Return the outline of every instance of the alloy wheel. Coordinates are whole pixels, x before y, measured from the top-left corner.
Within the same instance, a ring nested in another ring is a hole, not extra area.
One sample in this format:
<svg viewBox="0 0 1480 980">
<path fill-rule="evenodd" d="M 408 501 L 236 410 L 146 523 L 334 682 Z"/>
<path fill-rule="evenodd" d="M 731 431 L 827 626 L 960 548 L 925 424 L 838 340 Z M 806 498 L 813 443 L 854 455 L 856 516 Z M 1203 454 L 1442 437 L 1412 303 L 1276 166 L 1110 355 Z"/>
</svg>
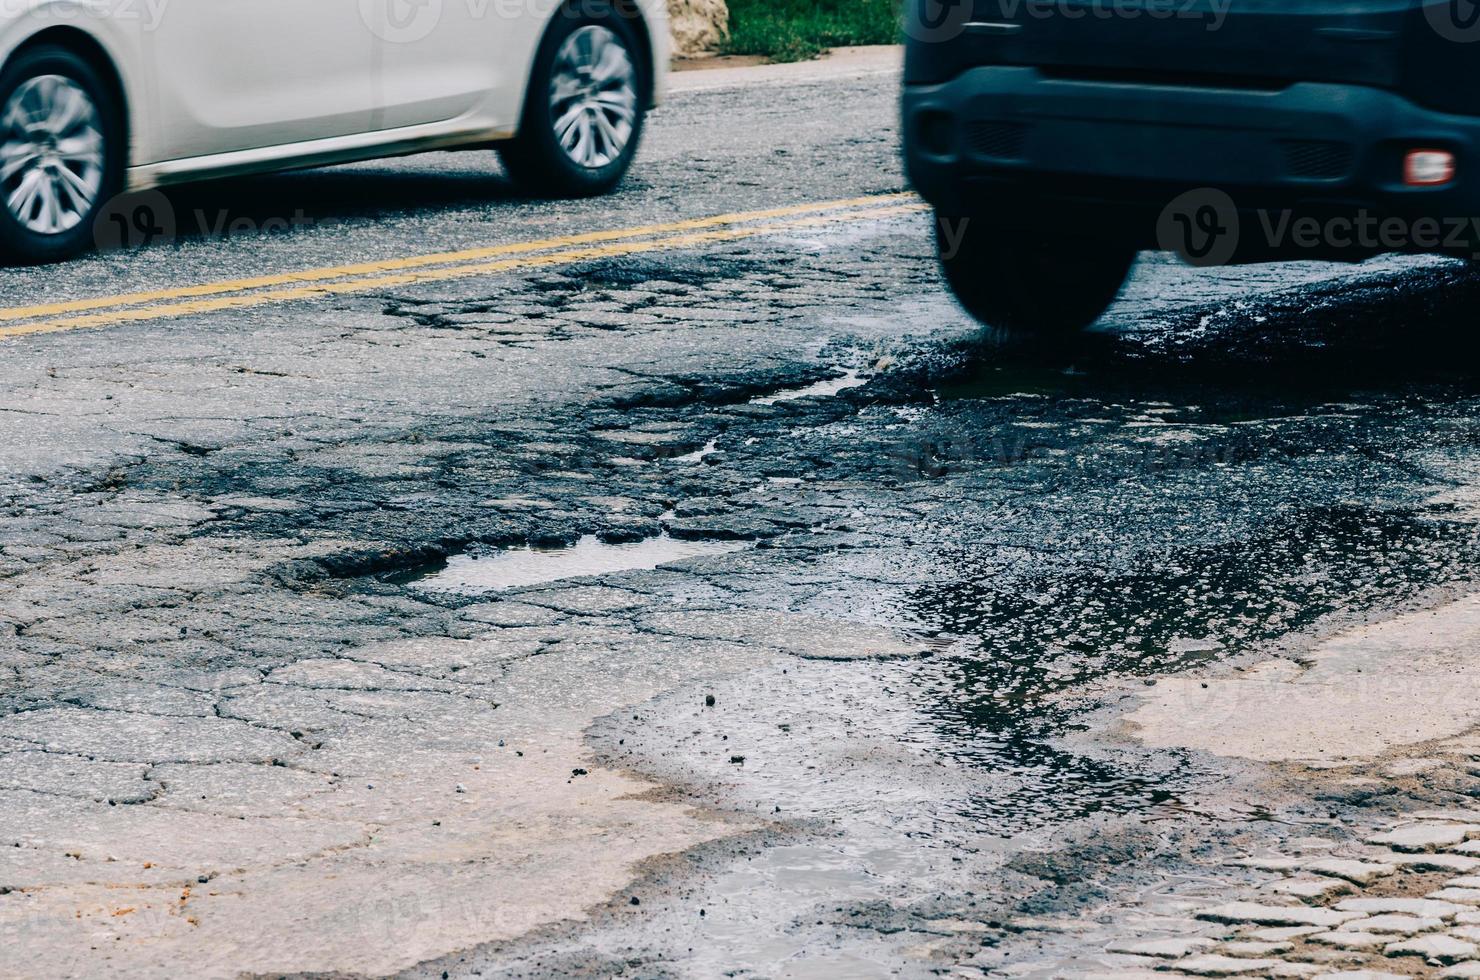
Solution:
<svg viewBox="0 0 1480 980">
<path fill-rule="evenodd" d="M 551 78 L 550 108 L 556 142 L 573 162 L 588 169 L 600 169 L 618 160 L 632 138 L 637 111 L 637 73 L 625 44 L 612 30 L 600 25 L 587 25 L 576 30 L 560 44 Z"/>
<path fill-rule="evenodd" d="M 74 228 L 92 211 L 104 181 L 104 143 L 100 113 L 91 96 L 77 81 L 63 75 L 45 74 L 28 79 L 15 89 L 0 112 L 0 193 L 11 216 L 24 228 L 40 235 L 56 235 Z"/>
</svg>

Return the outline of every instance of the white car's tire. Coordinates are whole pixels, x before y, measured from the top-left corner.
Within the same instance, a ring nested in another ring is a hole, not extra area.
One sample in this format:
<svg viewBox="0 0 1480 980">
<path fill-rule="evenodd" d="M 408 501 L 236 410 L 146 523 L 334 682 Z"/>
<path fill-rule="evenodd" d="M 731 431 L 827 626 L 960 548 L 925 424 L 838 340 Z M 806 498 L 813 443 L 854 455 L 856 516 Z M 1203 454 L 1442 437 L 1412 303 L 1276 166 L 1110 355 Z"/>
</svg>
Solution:
<svg viewBox="0 0 1480 980">
<path fill-rule="evenodd" d="M 627 172 L 637 148 L 652 95 L 651 73 L 629 18 L 614 10 L 605 14 L 585 4 L 582 12 L 558 12 L 537 53 L 517 137 L 498 148 L 509 176 L 522 188 L 545 197 L 579 197 L 609 192 Z"/>
<path fill-rule="evenodd" d="M 105 205 L 121 190 L 125 163 L 125 141 L 122 114 L 113 90 L 93 64 L 70 49 L 53 45 L 41 45 L 20 51 L 0 73 L 0 255 L 11 261 L 39 263 L 58 261 L 95 247 L 95 221 Z"/>
</svg>

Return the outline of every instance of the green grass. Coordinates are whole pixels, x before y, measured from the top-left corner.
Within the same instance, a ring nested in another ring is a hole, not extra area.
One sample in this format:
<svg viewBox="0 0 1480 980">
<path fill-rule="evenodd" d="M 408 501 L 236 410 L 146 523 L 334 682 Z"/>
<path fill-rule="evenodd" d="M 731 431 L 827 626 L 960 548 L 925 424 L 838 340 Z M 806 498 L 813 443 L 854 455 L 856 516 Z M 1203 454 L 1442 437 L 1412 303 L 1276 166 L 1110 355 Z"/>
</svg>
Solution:
<svg viewBox="0 0 1480 980">
<path fill-rule="evenodd" d="M 729 0 L 730 38 L 721 49 L 724 54 L 763 55 L 776 62 L 797 61 L 815 57 L 831 46 L 896 43 L 900 30 L 899 0 Z"/>
</svg>

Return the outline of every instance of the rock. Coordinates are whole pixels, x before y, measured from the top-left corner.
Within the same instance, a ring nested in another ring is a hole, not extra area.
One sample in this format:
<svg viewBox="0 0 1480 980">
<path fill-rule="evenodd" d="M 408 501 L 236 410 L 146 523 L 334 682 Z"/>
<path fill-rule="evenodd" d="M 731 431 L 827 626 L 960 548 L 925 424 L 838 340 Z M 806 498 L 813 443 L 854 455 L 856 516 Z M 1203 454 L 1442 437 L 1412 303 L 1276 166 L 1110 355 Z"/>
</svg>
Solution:
<svg viewBox="0 0 1480 980">
<path fill-rule="evenodd" d="M 1173 966 L 1177 970 L 1191 975 L 1212 977 L 1235 976 L 1246 974 L 1266 974 L 1281 963 L 1272 959 L 1253 959 L 1207 954 L 1177 961 Z"/>
<path fill-rule="evenodd" d="M 728 36 L 729 17 L 726 0 L 667 0 L 674 55 L 691 56 L 711 51 Z"/>
<path fill-rule="evenodd" d="M 1383 854 L 1373 856 L 1375 860 L 1414 870 L 1465 873 L 1480 870 L 1480 857 L 1457 854 L 1423 853 L 1405 854 L 1394 852 L 1388 852 Z"/>
<path fill-rule="evenodd" d="M 1441 972 L 1438 976 L 1446 980 L 1465 980 L 1465 978 L 1480 978 L 1480 962 L 1466 962 L 1451 967 Z"/>
<path fill-rule="evenodd" d="M 1378 933 L 1392 935 L 1413 935 L 1442 928 L 1444 921 L 1435 918 L 1394 913 L 1376 916 L 1347 923 L 1341 929 L 1355 932 Z"/>
<path fill-rule="evenodd" d="M 1393 943 L 1385 948 L 1385 955 L 1392 957 L 1408 955 L 1416 955 L 1428 960 L 1438 960 L 1445 963 L 1450 963 L 1471 958 L 1480 952 L 1480 946 L 1474 943 L 1458 939 L 1445 935 L 1435 934 Z"/>
<path fill-rule="evenodd" d="M 1374 948 L 1385 945 L 1392 941 L 1390 936 L 1357 931 L 1335 931 L 1309 936 L 1309 942 L 1345 949 L 1357 950 Z"/>
<path fill-rule="evenodd" d="M 1257 929 L 1247 934 L 1249 938 L 1264 942 L 1283 942 L 1295 939 L 1308 937 L 1324 930 L 1320 927 L 1275 927 Z"/>
<path fill-rule="evenodd" d="M 1318 974 L 1320 980 L 1412 980 L 1409 976 L 1380 971 L 1362 970 L 1352 970 Z"/>
<path fill-rule="evenodd" d="M 1205 937 L 1176 937 L 1171 938 L 1116 942 L 1107 947 L 1107 952 L 1172 959 L 1184 957 L 1216 945 L 1216 941 Z"/>
<path fill-rule="evenodd" d="M 1480 833 L 1480 825 L 1425 822 L 1400 827 L 1368 838 L 1368 843 L 1388 846 L 1396 850 L 1406 852 L 1424 852 L 1457 845 Z"/>
<path fill-rule="evenodd" d="M 1277 857 L 1254 857 L 1237 859 L 1231 862 L 1235 866 L 1247 867 L 1260 870 L 1277 871 L 1292 871 L 1301 869 L 1305 866 L 1305 862 L 1296 857 L 1275 856 Z"/>
<path fill-rule="evenodd" d="M 1313 946 L 1308 945 L 1300 952 L 1301 962 L 1336 964 L 1328 968 L 1335 969 L 1353 962 L 1363 955 L 1360 951 L 1335 947 Z"/>
<path fill-rule="evenodd" d="M 1378 879 L 1395 873 L 1397 869 L 1396 865 L 1347 859 L 1329 858 L 1303 865 L 1304 870 L 1317 874 L 1341 878 L 1359 885 L 1367 885 Z"/>
<path fill-rule="evenodd" d="M 1197 912 L 1197 918 L 1212 921 L 1237 924 L 1249 923 L 1274 926 L 1324 926 L 1330 928 L 1355 918 L 1360 918 L 1362 913 L 1320 908 L 1272 906 L 1252 902 L 1234 902 Z"/>
<path fill-rule="evenodd" d="M 1302 898 L 1318 898 L 1330 894 L 1340 894 L 1352 891 L 1350 884 L 1342 880 L 1328 877 L 1324 878 L 1293 878 L 1277 881 L 1267 886 L 1265 890 L 1273 893 L 1290 895 Z"/>
<path fill-rule="evenodd" d="M 1430 899 L 1393 897 L 1395 898 L 1354 898 L 1341 901 L 1335 906 L 1338 911 L 1368 914 L 1398 913 L 1406 915 L 1447 919 L 1464 910 L 1463 906 L 1449 902 Z"/>
<path fill-rule="evenodd" d="M 1225 942 L 1219 951 L 1230 956 L 1250 958 L 1279 956 L 1294 949 L 1294 944 L 1290 942 L 1268 942 L 1245 940 Z"/>
<path fill-rule="evenodd" d="M 1466 887 L 1448 887 L 1429 893 L 1426 898 L 1469 905 L 1480 905 L 1480 888 Z"/>
<path fill-rule="evenodd" d="M 1419 820 L 1432 820 L 1453 823 L 1468 823 L 1480 825 L 1480 810 L 1470 809 L 1455 809 L 1440 811 L 1422 811 L 1411 814 L 1411 818 Z"/>
</svg>

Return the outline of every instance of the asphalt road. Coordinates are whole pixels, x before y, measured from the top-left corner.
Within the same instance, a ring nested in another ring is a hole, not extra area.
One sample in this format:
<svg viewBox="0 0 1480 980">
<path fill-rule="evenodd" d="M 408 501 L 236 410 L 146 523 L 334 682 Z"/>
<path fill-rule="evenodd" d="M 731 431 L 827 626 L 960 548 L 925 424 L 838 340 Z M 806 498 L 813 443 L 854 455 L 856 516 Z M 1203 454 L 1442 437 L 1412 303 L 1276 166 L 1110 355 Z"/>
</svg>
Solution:
<svg viewBox="0 0 1480 980">
<path fill-rule="evenodd" d="M 609 199 L 555 204 L 515 198 L 487 153 L 443 154 L 182 189 L 155 203 L 176 231 L 168 240 L 0 277 L 0 973 L 10 976 L 193 975 L 882 976 L 942 973 L 1074 976 L 1148 968 L 1148 956 L 1109 954 L 1066 923 L 1164 922 L 1166 910 L 1126 913 L 1191 881 L 1214 896 L 1249 884 L 1226 861 L 1326 833 L 1337 846 L 1414 809 L 1462 804 L 1478 789 L 1464 748 L 1434 747 L 1434 732 L 1359 752 L 1329 734 L 1315 755 L 1217 754 L 1170 736 L 1141 739 L 1125 721 L 1159 677 L 1216 678 L 1278 655 L 1295 664 L 1331 634 L 1472 592 L 1477 568 L 1474 281 L 1454 263 L 1406 260 L 1194 271 L 1148 255 L 1106 321 L 1073 348 L 991 351 L 944 293 L 933 265 L 927 216 L 905 190 L 896 155 L 895 77 L 802 74 L 689 85 L 657 113 L 634 177 Z"/>
</svg>

